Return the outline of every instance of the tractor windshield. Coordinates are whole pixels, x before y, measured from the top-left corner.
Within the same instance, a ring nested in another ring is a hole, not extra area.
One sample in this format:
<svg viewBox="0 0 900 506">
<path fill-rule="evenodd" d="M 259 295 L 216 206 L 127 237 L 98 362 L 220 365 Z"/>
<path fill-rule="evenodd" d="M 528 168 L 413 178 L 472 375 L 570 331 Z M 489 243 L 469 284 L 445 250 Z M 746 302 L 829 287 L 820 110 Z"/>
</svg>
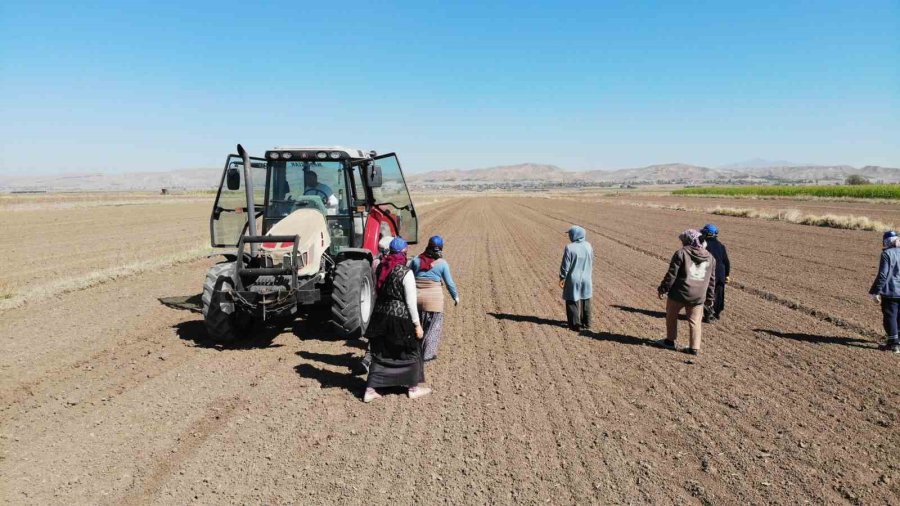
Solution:
<svg viewBox="0 0 900 506">
<path fill-rule="evenodd" d="M 305 201 L 313 202 L 314 207 L 323 207 L 328 216 L 347 214 L 347 194 L 343 162 L 339 161 L 273 161 L 271 165 L 269 188 L 269 202 L 281 207 L 280 211 L 292 211 L 296 202 Z"/>
<path fill-rule="evenodd" d="M 266 210 L 265 225 L 266 230 L 286 216 L 301 208 L 314 208 L 326 215 L 333 246 L 336 250 L 349 246 L 350 226 L 349 196 L 344 169 L 346 163 L 342 161 L 269 161 L 268 201 L 269 205 Z"/>
</svg>

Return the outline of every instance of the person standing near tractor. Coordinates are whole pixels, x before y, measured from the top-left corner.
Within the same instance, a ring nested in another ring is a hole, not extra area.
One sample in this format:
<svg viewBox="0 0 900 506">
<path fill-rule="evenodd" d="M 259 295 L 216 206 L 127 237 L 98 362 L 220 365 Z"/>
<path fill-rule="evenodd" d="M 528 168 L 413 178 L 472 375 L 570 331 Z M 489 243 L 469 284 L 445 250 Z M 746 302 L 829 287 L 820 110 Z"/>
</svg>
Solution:
<svg viewBox="0 0 900 506">
<path fill-rule="evenodd" d="M 715 299 L 712 307 L 705 310 L 704 318 L 704 322 L 712 323 L 720 319 L 725 307 L 725 286 L 729 281 L 730 277 L 730 263 L 726 247 L 718 239 L 719 230 L 717 226 L 713 224 L 706 224 L 701 231 L 705 244 L 705 249 L 712 255 L 716 262 L 715 283 Z"/>
<path fill-rule="evenodd" d="M 688 229 L 678 236 L 683 246 L 672 257 L 667 273 L 658 288 L 658 298 L 667 297 L 666 314 L 666 338 L 656 342 L 666 349 L 676 350 L 678 316 L 682 309 L 687 313 L 690 331 L 689 347 L 684 351 L 697 356 L 700 349 L 702 334 L 701 328 L 704 311 L 704 306 L 709 307 L 713 304 L 715 293 L 716 260 L 702 245 L 702 237 L 700 232 L 694 229 Z"/>
<path fill-rule="evenodd" d="M 900 353 L 900 335 L 898 335 L 898 327 L 900 327 L 900 238 L 895 231 L 888 231 L 883 234 L 883 249 L 881 254 L 878 272 L 869 292 L 870 296 L 882 306 L 883 324 L 886 334 L 886 343 L 883 349 L 895 353 Z"/>
<path fill-rule="evenodd" d="M 408 245 L 402 238 L 396 237 L 391 241 L 390 252 L 380 263 L 376 272 L 376 287 L 378 295 L 371 321 L 366 333 L 372 356 L 363 402 L 368 403 L 382 396 L 375 389 L 399 386 L 407 386 L 409 398 L 415 399 L 430 394 L 432 390 L 425 386 L 424 365 L 419 341 L 424 335 L 418 316 L 416 290 L 414 277 L 407 264 Z"/>
<path fill-rule="evenodd" d="M 563 290 L 563 297 L 565 301 L 568 327 L 572 330 L 577 331 L 584 329 L 590 329 L 591 321 L 592 277 L 593 252 L 592 245 L 586 241 L 586 233 L 583 227 L 573 225 L 567 232 L 570 242 L 564 250 L 559 273 L 559 285 Z"/>
<path fill-rule="evenodd" d="M 444 239 L 440 236 L 434 236 L 429 239 L 428 244 L 424 252 L 411 261 L 410 266 L 414 274 L 416 282 L 418 302 L 424 331 L 423 347 L 424 358 L 426 362 L 437 358 L 437 353 L 442 333 L 444 316 L 444 301 L 442 289 L 442 284 L 446 284 L 447 289 L 453 299 L 455 304 L 459 305 L 459 296 L 457 288 L 450 271 L 450 266 L 443 257 Z"/>
</svg>

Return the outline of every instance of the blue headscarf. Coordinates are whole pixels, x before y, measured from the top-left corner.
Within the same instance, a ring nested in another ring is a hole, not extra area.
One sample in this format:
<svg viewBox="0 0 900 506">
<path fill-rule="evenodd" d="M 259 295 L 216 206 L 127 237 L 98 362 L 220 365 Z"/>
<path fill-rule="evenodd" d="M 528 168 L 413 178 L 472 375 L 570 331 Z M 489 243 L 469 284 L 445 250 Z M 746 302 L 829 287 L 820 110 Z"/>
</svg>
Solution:
<svg viewBox="0 0 900 506">
<path fill-rule="evenodd" d="M 402 252 L 408 249 L 408 244 L 405 240 L 400 237 L 395 237 L 390 243 L 389 250 L 394 253 L 398 252 Z"/>
<path fill-rule="evenodd" d="M 568 230 L 568 234 L 570 241 L 575 242 L 580 242 L 585 240 L 586 234 L 585 229 L 579 226 L 575 225 Z"/>
</svg>

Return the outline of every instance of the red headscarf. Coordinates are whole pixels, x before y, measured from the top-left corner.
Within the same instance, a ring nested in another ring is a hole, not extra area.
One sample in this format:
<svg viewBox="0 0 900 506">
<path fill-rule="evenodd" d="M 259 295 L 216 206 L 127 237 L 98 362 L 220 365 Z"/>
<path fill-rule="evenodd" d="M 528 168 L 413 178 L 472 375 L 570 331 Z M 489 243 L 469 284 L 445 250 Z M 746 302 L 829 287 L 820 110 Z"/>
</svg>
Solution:
<svg viewBox="0 0 900 506">
<path fill-rule="evenodd" d="M 376 289 L 381 289 L 381 288 L 389 275 L 396 266 L 405 264 L 407 260 L 406 252 L 405 250 L 400 252 L 392 252 L 388 255 L 384 256 L 376 271 Z"/>
<path fill-rule="evenodd" d="M 439 236 L 435 236 L 430 239 L 428 245 L 423 253 L 418 256 L 419 262 L 419 272 L 425 272 L 431 270 L 433 263 L 437 260 L 442 258 L 443 239 Z M 440 240 L 439 244 L 435 239 Z"/>
</svg>

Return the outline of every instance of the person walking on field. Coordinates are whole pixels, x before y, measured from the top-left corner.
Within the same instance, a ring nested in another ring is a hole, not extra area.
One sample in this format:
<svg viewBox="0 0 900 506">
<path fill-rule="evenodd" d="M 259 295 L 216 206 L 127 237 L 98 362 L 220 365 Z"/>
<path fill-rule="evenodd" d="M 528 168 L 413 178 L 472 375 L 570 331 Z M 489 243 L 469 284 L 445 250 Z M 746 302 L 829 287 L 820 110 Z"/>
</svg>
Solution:
<svg viewBox="0 0 900 506">
<path fill-rule="evenodd" d="M 440 236 L 432 236 L 424 252 L 410 262 L 410 267 L 414 273 L 417 290 L 418 303 L 424 333 L 423 346 L 424 362 L 436 359 L 442 333 L 444 316 L 444 301 L 442 289 L 442 284 L 446 284 L 447 289 L 455 304 L 459 304 L 459 296 L 457 287 L 452 277 L 449 264 L 443 257 L 444 239 Z"/>
<path fill-rule="evenodd" d="M 424 336 L 418 315 L 415 282 L 412 272 L 406 264 L 408 245 L 402 238 L 396 237 L 391 241 L 389 254 L 383 258 L 376 271 L 376 287 L 378 294 L 371 321 L 366 333 L 372 355 L 363 401 L 368 403 L 382 396 L 375 389 L 396 386 L 407 386 L 409 397 L 414 399 L 430 394 L 432 390 L 424 386 L 424 366 L 419 341 Z"/>
<path fill-rule="evenodd" d="M 883 239 L 883 249 L 881 255 L 878 272 L 869 292 L 870 296 L 877 302 L 881 304 L 883 319 L 883 324 L 886 334 L 886 344 L 883 349 L 895 353 L 900 353 L 900 336 L 898 336 L 898 327 L 900 327 L 900 238 L 895 231 L 884 232 Z"/>
<path fill-rule="evenodd" d="M 725 307 L 725 285 L 729 282 L 730 276 L 730 263 L 725 245 L 720 242 L 718 238 L 719 231 L 717 226 L 713 224 L 706 224 L 701 231 L 705 244 L 706 250 L 712 255 L 716 262 L 715 281 L 715 299 L 711 308 L 705 310 L 704 318 L 704 322 L 712 323 L 720 319 Z"/>
<path fill-rule="evenodd" d="M 687 316 L 690 332 L 689 347 L 684 351 L 695 355 L 699 354 L 701 344 L 704 307 L 712 306 L 715 295 L 716 269 L 716 260 L 702 245 L 702 238 L 700 232 L 694 229 L 688 229 L 678 236 L 683 246 L 673 256 L 666 274 L 658 289 L 659 299 L 667 296 L 666 315 L 666 338 L 656 342 L 661 346 L 668 349 L 676 350 L 678 315 L 684 309 Z"/>
<path fill-rule="evenodd" d="M 559 285 L 563 290 L 563 297 L 566 306 L 567 322 L 570 329 L 577 331 L 590 328 L 591 319 L 592 277 L 593 251 L 591 244 L 587 242 L 585 230 L 579 226 L 573 226 L 566 232 L 571 242 L 565 247 L 559 273 Z"/>
</svg>

